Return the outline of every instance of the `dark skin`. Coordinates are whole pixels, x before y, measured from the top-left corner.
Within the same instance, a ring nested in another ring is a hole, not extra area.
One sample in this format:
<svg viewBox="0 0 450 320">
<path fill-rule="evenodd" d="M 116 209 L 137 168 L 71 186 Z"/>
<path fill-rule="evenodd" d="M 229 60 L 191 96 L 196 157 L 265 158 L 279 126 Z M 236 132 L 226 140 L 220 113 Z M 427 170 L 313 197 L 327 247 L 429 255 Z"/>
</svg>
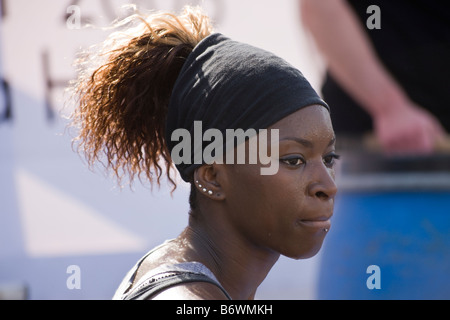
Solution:
<svg viewBox="0 0 450 320">
<path fill-rule="evenodd" d="M 260 172 L 261 164 L 221 164 L 205 165 L 195 170 L 194 179 L 208 189 L 214 191 L 212 195 L 203 193 L 199 187 L 198 207 L 190 217 L 188 226 L 178 238 L 146 259 L 138 271 L 137 279 L 153 268 L 165 263 L 175 263 L 195 261 L 202 263 L 211 270 L 232 298 L 241 300 L 254 298 L 257 289 L 281 255 L 296 259 L 302 259 L 312 257 L 319 251 L 329 228 L 337 188 L 334 181 L 335 137 L 328 110 L 321 106 L 315 105 L 301 109 L 278 122 L 267 129 L 279 129 L 279 170 L 275 175 L 263 176 Z M 207 283 L 192 283 L 171 288 L 159 294 L 153 299 L 227 299 L 221 290 L 215 286 Z"/>
</svg>

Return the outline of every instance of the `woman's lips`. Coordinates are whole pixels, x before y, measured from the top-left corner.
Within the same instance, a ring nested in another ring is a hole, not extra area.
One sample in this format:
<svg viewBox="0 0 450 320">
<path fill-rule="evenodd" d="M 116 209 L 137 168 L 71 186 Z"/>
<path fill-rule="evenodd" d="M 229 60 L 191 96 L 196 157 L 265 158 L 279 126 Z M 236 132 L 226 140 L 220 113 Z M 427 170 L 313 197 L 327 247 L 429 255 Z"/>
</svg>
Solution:
<svg viewBox="0 0 450 320">
<path fill-rule="evenodd" d="M 331 223 L 330 218 L 332 217 L 319 217 L 321 218 L 311 219 L 302 219 L 298 222 L 303 226 L 308 227 L 310 228 L 328 230 L 327 231 L 331 228 Z"/>
</svg>

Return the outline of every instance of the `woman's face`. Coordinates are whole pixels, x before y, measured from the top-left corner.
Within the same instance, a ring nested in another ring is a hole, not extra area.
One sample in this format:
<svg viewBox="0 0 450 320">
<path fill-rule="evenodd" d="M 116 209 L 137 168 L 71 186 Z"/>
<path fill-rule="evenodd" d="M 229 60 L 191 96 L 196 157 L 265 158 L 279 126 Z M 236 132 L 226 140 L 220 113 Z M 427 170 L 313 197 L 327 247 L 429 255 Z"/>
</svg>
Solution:
<svg viewBox="0 0 450 320">
<path fill-rule="evenodd" d="M 273 175 L 261 175 L 261 164 L 242 164 L 226 165 L 226 183 L 222 186 L 226 195 L 224 203 L 232 223 L 241 235 L 257 247 L 265 248 L 295 259 L 307 258 L 313 256 L 319 251 L 325 236 L 330 228 L 330 221 L 333 211 L 334 199 L 337 189 L 334 181 L 335 137 L 328 110 L 321 106 L 316 105 L 298 110 L 267 129 L 279 129 L 279 171 Z M 269 138 L 269 151 L 271 147 Z"/>
</svg>

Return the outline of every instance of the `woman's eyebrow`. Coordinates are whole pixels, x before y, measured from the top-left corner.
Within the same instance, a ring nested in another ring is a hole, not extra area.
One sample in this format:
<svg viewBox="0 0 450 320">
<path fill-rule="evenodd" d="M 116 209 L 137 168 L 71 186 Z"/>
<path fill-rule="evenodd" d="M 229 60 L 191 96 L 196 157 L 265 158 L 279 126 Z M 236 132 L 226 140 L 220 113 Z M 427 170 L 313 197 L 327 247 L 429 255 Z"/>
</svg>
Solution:
<svg viewBox="0 0 450 320">
<path fill-rule="evenodd" d="M 314 144 L 310 141 L 302 138 L 294 137 L 285 137 L 287 138 L 280 139 L 280 141 L 284 141 L 289 140 L 294 141 L 308 148 L 313 148 Z M 334 136 L 330 141 L 330 142 L 328 145 L 328 147 L 332 146 L 336 141 L 336 137 Z"/>
<path fill-rule="evenodd" d="M 305 139 L 294 137 L 287 137 L 279 140 L 282 141 L 287 141 L 289 140 L 294 141 L 308 148 L 313 148 L 313 143 L 310 141 Z"/>
</svg>

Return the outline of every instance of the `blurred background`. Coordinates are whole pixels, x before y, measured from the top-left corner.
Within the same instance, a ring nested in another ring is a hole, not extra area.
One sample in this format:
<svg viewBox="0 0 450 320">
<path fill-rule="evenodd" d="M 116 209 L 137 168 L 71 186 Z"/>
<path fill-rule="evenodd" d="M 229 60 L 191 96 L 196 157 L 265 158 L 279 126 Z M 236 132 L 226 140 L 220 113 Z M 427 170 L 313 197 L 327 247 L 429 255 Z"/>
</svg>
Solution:
<svg viewBox="0 0 450 320">
<path fill-rule="evenodd" d="M 70 106 L 65 106 L 64 88 L 76 75 L 72 64 L 78 50 L 105 40 L 107 32 L 96 28 L 84 28 L 88 23 L 101 27 L 128 13 L 121 5 L 135 3 L 140 8 L 179 11 L 185 4 L 202 4 L 213 20 L 217 31 L 230 37 L 274 52 L 301 70 L 319 92 L 326 76 L 326 54 L 318 49 L 317 34 L 311 34 L 302 20 L 300 1 L 296 0 L 185 0 L 138 0 L 134 1 L 110 0 L 36 0 L 0 0 L 0 299 L 110 299 L 125 274 L 144 253 L 167 239 L 176 237 L 188 223 L 188 186 L 181 183 L 173 196 L 166 186 L 152 192 L 149 188 L 136 183 L 131 191 L 128 187 L 121 189 L 101 170 L 90 171 L 79 155 L 72 150 L 71 139 L 64 116 L 70 113 Z M 343 160 L 337 178 L 343 190 L 337 200 L 333 226 L 321 252 L 312 259 L 297 261 L 281 258 L 258 290 L 256 299 L 450 298 L 449 282 L 450 260 L 450 162 L 445 147 L 434 153 L 420 156 L 384 157 L 376 142 L 355 134 L 342 139 Z M 371 264 L 378 266 L 382 275 L 369 272 Z M 374 288 L 369 283 L 376 285 L 381 281 L 381 288 Z"/>
</svg>

